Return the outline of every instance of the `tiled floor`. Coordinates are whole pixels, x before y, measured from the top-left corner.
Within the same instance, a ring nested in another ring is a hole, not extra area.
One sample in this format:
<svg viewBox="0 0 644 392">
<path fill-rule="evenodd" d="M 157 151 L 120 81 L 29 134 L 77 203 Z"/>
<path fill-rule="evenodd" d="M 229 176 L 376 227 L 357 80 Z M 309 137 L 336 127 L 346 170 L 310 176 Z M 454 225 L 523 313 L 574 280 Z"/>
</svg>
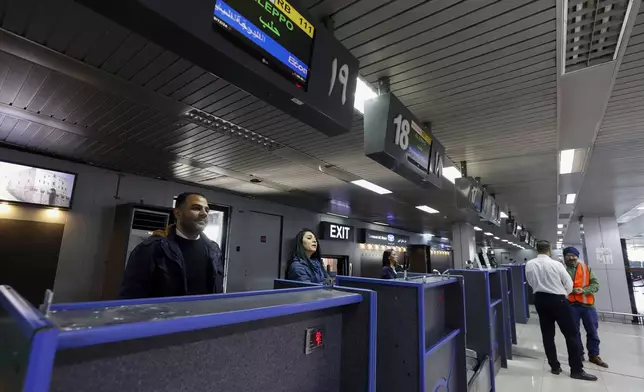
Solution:
<svg viewBox="0 0 644 392">
<path fill-rule="evenodd" d="M 595 375 L 600 379 L 596 382 L 589 382 L 574 380 L 569 377 L 571 371 L 567 365 L 567 353 L 563 336 L 558 331 L 557 340 L 557 349 L 564 372 L 558 376 L 552 375 L 546 361 L 536 314 L 532 314 L 528 324 L 517 324 L 518 344 L 513 348 L 514 359 L 509 362 L 508 369 L 502 369 L 496 378 L 496 392 L 580 392 L 644 392 L 644 326 L 638 326 L 608 322 L 600 323 L 599 333 L 601 341 L 601 358 L 610 365 L 610 369 L 603 369 L 585 361 L 586 371 Z M 582 327 L 582 333 L 585 342 L 585 332 Z"/>
</svg>

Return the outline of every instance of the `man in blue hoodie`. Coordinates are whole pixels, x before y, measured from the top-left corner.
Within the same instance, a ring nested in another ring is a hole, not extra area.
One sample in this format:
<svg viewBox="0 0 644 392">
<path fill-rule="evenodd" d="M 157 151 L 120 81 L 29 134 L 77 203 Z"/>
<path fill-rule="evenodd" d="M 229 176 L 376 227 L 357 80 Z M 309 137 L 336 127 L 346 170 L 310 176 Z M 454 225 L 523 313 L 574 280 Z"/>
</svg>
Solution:
<svg viewBox="0 0 644 392">
<path fill-rule="evenodd" d="M 157 231 L 133 250 L 127 263 L 119 297 L 124 299 L 192 295 L 222 293 L 224 270 L 221 251 L 217 243 L 207 238 L 203 233 L 208 223 L 209 203 L 203 195 L 196 193 L 183 193 L 177 197 L 173 213 L 176 219 L 176 224 L 169 227 L 164 231 Z"/>
</svg>

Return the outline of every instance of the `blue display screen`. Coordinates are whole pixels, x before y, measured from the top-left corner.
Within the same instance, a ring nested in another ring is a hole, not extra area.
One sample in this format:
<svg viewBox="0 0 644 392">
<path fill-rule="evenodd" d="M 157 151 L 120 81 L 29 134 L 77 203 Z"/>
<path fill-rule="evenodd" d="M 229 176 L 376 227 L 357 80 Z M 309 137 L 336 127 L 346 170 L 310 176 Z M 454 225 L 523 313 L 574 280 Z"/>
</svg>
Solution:
<svg viewBox="0 0 644 392">
<path fill-rule="evenodd" d="M 292 76 L 295 82 L 305 86 L 308 79 L 309 68 L 308 63 L 296 55 L 292 51 L 297 51 L 309 56 L 312 48 L 312 39 L 295 26 L 286 16 L 282 15 L 276 5 L 268 0 L 262 2 L 248 1 L 238 5 L 243 10 L 237 10 L 223 0 L 217 0 L 214 12 L 214 20 L 221 27 L 242 37 L 264 51 L 280 63 L 279 71 L 286 71 L 287 76 Z M 275 65 L 270 63 L 271 59 L 263 56 L 261 61 L 269 65 Z M 291 51 L 284 47 L 282 43 L 293 46 Z M 255 24 L 249 18 L 256 20 Z"/>
</svg>

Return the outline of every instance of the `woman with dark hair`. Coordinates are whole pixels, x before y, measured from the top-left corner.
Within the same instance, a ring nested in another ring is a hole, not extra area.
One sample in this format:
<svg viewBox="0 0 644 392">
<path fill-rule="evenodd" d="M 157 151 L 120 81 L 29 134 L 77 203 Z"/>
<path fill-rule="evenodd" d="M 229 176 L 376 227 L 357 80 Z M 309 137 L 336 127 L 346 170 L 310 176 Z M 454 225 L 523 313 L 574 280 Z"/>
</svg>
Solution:
<svg viewBox="0 0 644 392">
<path fill-rule="evenodd" d="M 292 257 L 287 268 L 286 279 L 291 280 L 314 283 L 323 283 L 328 277 L 321 260 L 319 245 L 316 237 L 312 230 L 304 229 L 297 234 L 295 246 Z"/>
<path fill-rule="evenodd" d="M 384 279 L 397 279 L 397 274 L 395 268 L 397 264 L 398 255 L 396 251 L 391 249 L 388 249 L 383 252 L 382 261 L 382 265 L 383 265 L 382 269 L 381 278 Z"/>
</svg>

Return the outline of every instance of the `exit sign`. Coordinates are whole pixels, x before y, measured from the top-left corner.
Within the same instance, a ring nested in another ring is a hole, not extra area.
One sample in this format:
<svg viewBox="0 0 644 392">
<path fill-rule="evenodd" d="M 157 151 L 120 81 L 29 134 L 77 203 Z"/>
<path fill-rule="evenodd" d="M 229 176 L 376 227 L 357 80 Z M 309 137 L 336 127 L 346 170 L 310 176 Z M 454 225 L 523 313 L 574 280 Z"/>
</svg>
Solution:
<svg viewBox="0 0 644 392">
<path fill-rule="evenodd" d="M 328 240 L 345 241 L 354 241 L 354 233 L 355 229 L 351 226 L 323 221 L 320 224 L 320 239 Z"/>
</svg>

